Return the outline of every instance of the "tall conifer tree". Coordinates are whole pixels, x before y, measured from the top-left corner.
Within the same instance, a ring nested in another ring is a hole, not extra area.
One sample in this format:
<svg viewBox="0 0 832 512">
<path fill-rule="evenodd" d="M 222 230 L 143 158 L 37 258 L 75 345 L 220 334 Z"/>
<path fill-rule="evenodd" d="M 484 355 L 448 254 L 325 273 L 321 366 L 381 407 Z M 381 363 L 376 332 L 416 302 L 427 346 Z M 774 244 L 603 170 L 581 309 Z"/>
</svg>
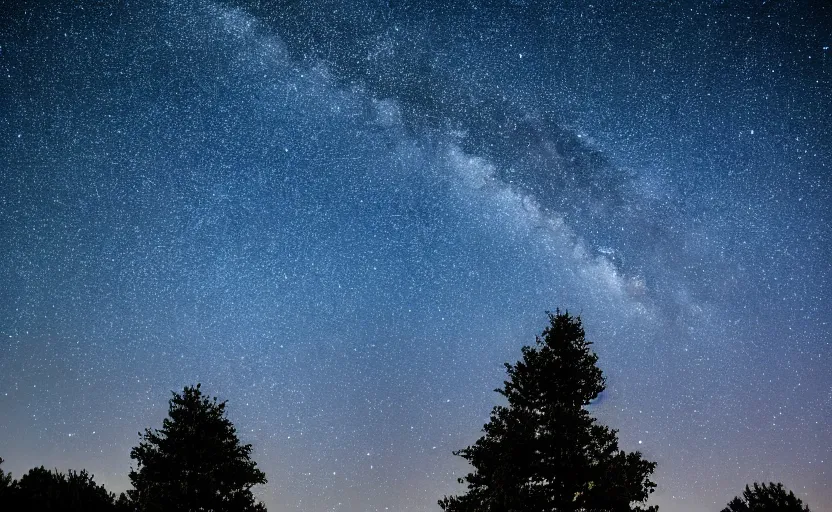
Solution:
<svg viewBox="0 0 832 512">
<path fill-rule="evenodd" d="M 255 501 L 251 489 L 254 485 L 266 483 L 265 475 L 251 458 L 252 446 L 240 444 L 234 425 L 225 415 L 225 403 L 203 396 L 198 383 L 196 387 L 186 387 L 182 394 L 174 393 L 169 403 L 169 417 L 164 419 L 162 429 L 146 430 L 139 445 L 131 450 L 131 456 L 139 465 L 128 475 L 134 488 L 127 493 L 138 512 L 265 512 L 265 506 Z"/>
<path fill-rule="evenodd" d="M 656 485 L 648 479 L 655 468 L 655 463 L 644 460 L 639 452 L 627 453 L 618 448 L 617 431 L 598 424 L 585 408 L 606 388 L 604 378 L 584 333 L 580 319 L 558 311 L 549 315 L 550 324 L 532 346 L 522 347 L 522 360 L 513 365 L 506 363 L 508 379 L 497 392 L 505 397 L 507 405 L 494 407 L 489 421 L 483 428 L 484 434 L 474 445 L 455 452 L 473 465 L 473 471 L 458 482 L 467 484 L 467 492 L 459 496 L 446 497 L 438 503 L 447 512 L 478 512 L 657 511 L 657 507 L 647 507 L 644 503 Z"/>
</svg>

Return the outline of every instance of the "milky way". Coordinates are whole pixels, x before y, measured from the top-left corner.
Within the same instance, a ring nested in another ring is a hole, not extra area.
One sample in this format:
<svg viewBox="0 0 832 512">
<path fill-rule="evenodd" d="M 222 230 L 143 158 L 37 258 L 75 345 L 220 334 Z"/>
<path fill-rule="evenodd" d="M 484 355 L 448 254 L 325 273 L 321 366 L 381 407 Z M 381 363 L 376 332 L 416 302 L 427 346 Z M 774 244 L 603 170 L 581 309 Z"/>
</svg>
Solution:
<svg viewBox="0 0 832 512">
<path fill-rule="evenodd" d="M 621 446 L 657 461 L 655 502 L 665 510 L 718 510 L 748 482 L 779 480 L 815 509 L 832 508 L 832 375 L 830 253 L 832 126 L 832 11 L 818 2 L 673 2 L 632 7 L 628 2 L 539 4 L 521 1 L 456 5 L 386 2 L 20 2 L 0 13 L 0 452 L 16 477 L 31 467 L 86 468 L 111 490 L 125 490 L 137 431 L 162 423 L 170 391 L 199 381 L 208 392 L 229 401 L 229 414 L 270 480 L 257 494 L 273 510 L 438 510 L 437 498 L 461 491 L 455 480 L 467 467 L 450 453 L 475 441 L 497 397 L 506 361 L 514 361 L 546 323 L 545 311 L 560 307 L 582 316 L 609 383 L 603 400 L 589 406 L 602 421 L 620 430 Z"/>
</svg>

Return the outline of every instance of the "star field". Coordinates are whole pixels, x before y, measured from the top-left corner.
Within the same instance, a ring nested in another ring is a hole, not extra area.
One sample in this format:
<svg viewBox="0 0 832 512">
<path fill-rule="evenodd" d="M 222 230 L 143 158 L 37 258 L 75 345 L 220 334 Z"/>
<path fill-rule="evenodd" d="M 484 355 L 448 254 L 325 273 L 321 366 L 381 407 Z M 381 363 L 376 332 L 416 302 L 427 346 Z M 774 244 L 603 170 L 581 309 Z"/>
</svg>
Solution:
<svg viewBox="0 0 832 512">
<path fill-rule="evenodd" d="M 467 468 L 452 452 L 476 440 L 504 377 L 503 362 L 514 361 L 545 325 L 545 311 L 560 307 L 581 315 L 609 385 L 592 412 L 619 432 L 622 446 L 657 462 L 655 503 L 671 511 L 719 510 L 751 481 L 781 481 L 815 511 L 832 507 L 832 367 L 830 227 L 832 139 L 832 10 L 818 2 L 537 3 L 529 2 L 152 1 L 144 2 L 15 2 L 0 14 L 0 456 L 16 478 L 33 466 L 87 469 L 112 491 L 125 490 L 137 431 L 161 425 L 170 392 L 200 381 L 205 391 L 229 401 L 229 415 L 270 481 L 256 492 L 272 511 L 437 511 L 436 499 L 460 491 L 456 480 Z"/>
</svg>

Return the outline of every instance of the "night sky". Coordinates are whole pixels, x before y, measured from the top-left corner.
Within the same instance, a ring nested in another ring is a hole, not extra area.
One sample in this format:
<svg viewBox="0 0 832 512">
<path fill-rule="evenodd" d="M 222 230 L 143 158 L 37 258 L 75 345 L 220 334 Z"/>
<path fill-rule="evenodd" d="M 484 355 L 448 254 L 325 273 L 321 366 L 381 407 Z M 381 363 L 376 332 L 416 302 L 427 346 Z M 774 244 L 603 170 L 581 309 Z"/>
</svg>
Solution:
<svg viewBox="0 0 832 512">
<path fill-rule="evenodd" d="M 86 469 L 112 491 L 124 491 L 138 430 L 161 426 L 171 391 L 193 383 L 229 402 L 229 415 L 270 481 L 257 494 L 272 511 L 437 511 L 436 499 L 463 490 L 455 481 L 468 467 L 450 452 L 473 443 L 498 396 L 506 361 L 515 361 L 547 323 L 545 312 L 559 307 L 581 315 L 609 387 L 591 410 L 601 421 L 620 430 L 621 445 L 657 462 L 655 503 L 667 511 L 717 511 L 752 481 L 781 481 L 815 510 L 832 510 L 832 48 L 832 7 L 824 1 L 505 2 L 293 1 L 8 1 L 0 11 L 0 454 L 16 478 L 33 466 Z"/>
</svg>

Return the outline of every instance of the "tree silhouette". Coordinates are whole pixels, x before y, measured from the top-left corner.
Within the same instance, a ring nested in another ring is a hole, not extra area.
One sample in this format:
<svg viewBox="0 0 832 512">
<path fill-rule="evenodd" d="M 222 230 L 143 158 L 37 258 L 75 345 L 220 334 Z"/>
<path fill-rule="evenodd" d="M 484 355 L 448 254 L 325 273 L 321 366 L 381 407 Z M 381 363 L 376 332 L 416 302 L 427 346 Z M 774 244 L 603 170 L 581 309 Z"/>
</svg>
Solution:
<svg viewBox="0 0 832 512">
<path fill-rule="evenodd" d="M 790 491 L 787 492 L 782 483 L 772 483 L 767 484 L 753 483 L 753 489 L 746 485 L 742 498 L 736 496 L 721 512 L 809 512 L 808 506 L 803 505 L 802 501 Z"/>
<path fill-rule="evenodd" d="M 0 469 L 0 509 L 6 510 L 12 500 L 13 494 L 16 488 L 16 481 L 13 480 L 11 473 L 5 473 L 2 467 Z M 0 456 L 0 466 L 3 466 L 4 459 Z"/>
<path fill-rule="evenodd" d="M 139 512 L 191 511 L 210 512 L 233 512 L 266 511 L 265 506 L 255 501 L 251 489 L 254 485 L 266 483 L 265 475 L 251 458 L 252 445 L 241 445 L 232 422 L 225 417 L 225 403 L 203 396 L 198 383 L 196 387 L 185 387 L 182 394 L 174 393 L 169 402 L 169 417 L 164 419 L 161 430 L 146 429 L 138 446 L 131 449 L 131 458 L 137 461 L 138 467 L 130 472 L 129 477 L 134 488 L 127 493 Z"/>
<path fill-rule="evenodd" d="M 45 512 L 118 512 L 127 510 L 123 499 L 117 501 L 115 495 L 93 481 L 93 477 L 85 470 L 78 472 L 70 470 L 65 474 L 58 471 L 47 470 L 43 466 L 29 470 L 19 481 L 15 481 L 0 469 L 0 510 L 11 512 L 19 512 L 35 510 Z"/>
<path fill-rule="evenodd" d="M 467 484 L 467 492 L 459 496 L 446 497 L 439 501 L 441 508 L 449 512 L 633 511 L 657 511 L 658 507 L 646 507 L 644 503 L 656 485 L 648 479 L 656 464 L 644 460 L 639 452 L 626 453 L 618 449 L 617 432 L 597 423 L 584 408 L 606 388 L 601 370 L 596 366 L 597 356 L 590 351 L 591 342 L 586 341 L 580 318 L 558 311 L 548 315 L 550 323 L 532 347 L 523 346 L 521 362 L 505 365 L 509 378 L 497 392 L 505 397 L 507 405 L 493 407 L 489 422 L 483 428 L 484 434 L 475 444 L 453 453 L 465 458 L 475 470 L 458 481 Z"/>
</svg>

